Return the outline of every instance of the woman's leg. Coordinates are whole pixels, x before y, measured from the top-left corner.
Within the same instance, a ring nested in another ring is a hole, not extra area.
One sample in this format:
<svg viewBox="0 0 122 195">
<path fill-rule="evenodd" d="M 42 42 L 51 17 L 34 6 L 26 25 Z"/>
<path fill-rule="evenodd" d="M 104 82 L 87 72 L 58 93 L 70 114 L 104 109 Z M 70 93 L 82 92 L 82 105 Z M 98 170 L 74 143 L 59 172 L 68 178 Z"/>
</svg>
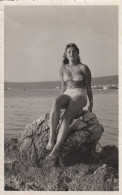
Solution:
<svg viewBox="0 0 122 195">
<path fill-rule="evenodd" d="M 64 114 L 64 116 L 62 124 L 57 137 L 57 141 L 54 147 L 53 148 L 53 149 L 49 156 L 50 156 L 55 159 L 56 158 L 58 157 L 61 147 L 63 143 L 67 137 L 70 132 L 69 130 L 69 126 L 71 119 L 73 119 L 76 113 L 81 111 L 82 108 L 86 106 L 86 99 L 85 101 L 84 97 L 78 96 L 73 98 L 71 98 L 69 103 Z"/>
<path fill-rule="evenodd" d="M 61 109 L 66 107 L 70 99 L 70 97 L 66 95 L 60 95 L 60 96 L 56 98 L 53 104 L 52 109 L 50 115 L 50 132 L 49 139 L 48 143 L 46 147 L 49 150 L 51 150 L 53 147 L 55 143 L 56 135 L 56 131 L 60 118 L 60 111 Z"/>
</svg>

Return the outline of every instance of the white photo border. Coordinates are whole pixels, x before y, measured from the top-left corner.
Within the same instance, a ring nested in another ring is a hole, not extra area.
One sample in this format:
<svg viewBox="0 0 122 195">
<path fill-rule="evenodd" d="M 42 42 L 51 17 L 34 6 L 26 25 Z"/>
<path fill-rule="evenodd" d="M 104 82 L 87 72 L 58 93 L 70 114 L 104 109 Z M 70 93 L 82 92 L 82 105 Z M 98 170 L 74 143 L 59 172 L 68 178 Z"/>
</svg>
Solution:
<svg viewBox="0 0 122 195">
<path fill-rule="evenodd" d="M 0 162 L 0 194 L 4 194 L 9 195 L 14 194 L 18 195 L 22 194 L 29 195 L 35 194 L 36 195 L 40 194 L 45 195 L 52 195 L 57 194 L 62 195 L 73 195 L 74 193 L 78 195 L 96 195 L 110 195 L 122 195 L 122 130 L 121 132 L 122 122 L 122 92 L 122 0 L 4 0 L 0 0 L 0 157 L 1 155 Z M 4 8 L 6 5 L 15 6 L 21 6 L 19 5 L 25 6 L 46 5 L 50 6 L 55 5 L 59 6 L 61 5 L 65 6 L 70 5 L 82 5 L 86 6 L 87 5 L 91 6 L 96 5 L 118 5 L 119 9 L 119 22 L 119 31 L 118 29 L 119 35 L 119 45 L 118 43 L 119 51 L 118 59 L 119 63 L 119 191 L 89 191 L 75 191 L 77 192 L 71 191 L 65 192 L 41 191 L 37 192 L 31 191 L 20 191 L 22 192 L 16 191 L 4 191 Z"/>
</svg>

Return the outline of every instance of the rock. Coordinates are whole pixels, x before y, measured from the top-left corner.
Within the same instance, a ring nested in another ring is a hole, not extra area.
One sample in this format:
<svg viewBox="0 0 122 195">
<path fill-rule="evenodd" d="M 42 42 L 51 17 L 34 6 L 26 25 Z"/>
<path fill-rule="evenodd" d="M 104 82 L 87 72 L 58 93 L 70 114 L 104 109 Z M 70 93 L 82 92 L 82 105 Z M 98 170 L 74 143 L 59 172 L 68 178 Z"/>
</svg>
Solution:
<svg viewBox="0 0 122 195">
<path fill-rule="evenodd" d="M 13 138 L 9 139 L 11 138 L 7 139 L 9 138 L 5 139 L 5 147 L 4 158 L 4 162 L 7 163 L 11 163 L 17 160 L 18 159 L 20 152 L 19 154 L 18 139 L 17 138 Z"/>
<path fill-rule="evenodd" d="M 73 180 L 70 182 L 69 186 L 69 190 L 72 191 L 107 191 L 117 191 L 118 189 L 118 181 L 114 182 L 114 177 L 116 177 L 116 174 L 114 169 L 106 165 L 105 167 L 104 165 L 99 167 L 98 167 L 94 173 L 90 172 L 90 170 L 88 170 L 88 172 L 81 177 L 80 173 L 74 176 Z"/>
<path fill-rule="evenodd" d="M 79 159 L 79 156 L 82 156 L 81 153 L 87 150 L 88 150 L 89 153 L 91 150 L 91 155 L 94 155 L 96 150 L 96 146 L 103 132 L 103 126 L 99 123 L 95 114 L 87 112 L 84 111 L 84 112 L 81 117 L 72 121 L 71 126 L 70 124 L 71 133 L 63 145 L 62 150 L 60 156 L 60 163 L 62 160 L 63 164 L 67 160 L 71 162 L 72 156 L 74 152 L 74 154 L 76 153 Z M 31 124 L 27 126 L 23 134 L 22 145 L 21 143 L 20 150 L 21 160 L 25 163 L 31 163 L 35 166 L 36 165 L 37 167 L 38 161 L 42 160 L 48 155 L 48 151 L 46 151 L 46 146 L 48 141 L 49 135 L 49 125 L 50 121 L 49 116 L 47 113 L 46 115 L 44 115 L 39 119 L 35 121 Z M 59 129 L 61 124 L 61 120 L 60 121 L 57 132 Z M 75 155 L 75 160 L 78 161 L 78 160 Z M 61 117 L 62 120 L 63 115 L 63 113 Z"/>
<path fill-rule="evenodd" d="M 5 139 L 5 186 L 6 186 L 5 190 L 13 189 L 23 191 L 21 190 L 30 191 L 65 191 L 72 190 L 83 191 L 114 190 L 118 190 L 118 170 L 116 165 L 118 164 L 118 149 L 114 146 L 107 146 L 102 148 L 99 141 L 103 132 L 103 126 L 99 122 L 95 114 L 86 112 L 84 111 L 81 117 L 73 120 L 71 124 L 70 123 L 71 132 L 66 140 L 63 145 L 60 155 L 58 163 L 54 166 L 49 162 L 45 162 L 45 158 L 49 153 L 46 149 L 47 144 L 49 135 L 49 125 L 50 119 L 48 114 L 44 115 L 39 119 L 28 125 L 23 133 L 22 138 L 16 139 L 18 138 Z M 60 123 L 57 132 L 61 124 L 63 114 L 62 112 Z M 112 154 L 113 149 L 116 159 Z M 115 162 L 116 163 L 112 163 L 114 158 Z"/>
<path fill-rule="evenodd" d="M 110 145 L 112 146 L 108 145 L 103 147 L 103 152 L 101 152 L 99 157 L 102 161 L 104 164 L 108 164 L 108 165 L 117 169 L 118 169 L 118 148 L 114 145 Z"/>
</svg>

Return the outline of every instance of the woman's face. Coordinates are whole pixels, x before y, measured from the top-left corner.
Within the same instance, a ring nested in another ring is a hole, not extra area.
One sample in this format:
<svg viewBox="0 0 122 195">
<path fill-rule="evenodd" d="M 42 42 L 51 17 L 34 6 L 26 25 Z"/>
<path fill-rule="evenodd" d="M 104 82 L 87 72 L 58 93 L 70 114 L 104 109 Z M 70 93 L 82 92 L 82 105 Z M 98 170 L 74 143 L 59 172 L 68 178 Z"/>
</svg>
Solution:
<svg viewBox="0 0 122 195">
<path fill-rule="evenodd" d="M 69 61 L 77 61 L 79 55 L 78 54 L 77 50 L 73 47 L 69 47 L 66 52 L 66 55 Z"/>
</svg>

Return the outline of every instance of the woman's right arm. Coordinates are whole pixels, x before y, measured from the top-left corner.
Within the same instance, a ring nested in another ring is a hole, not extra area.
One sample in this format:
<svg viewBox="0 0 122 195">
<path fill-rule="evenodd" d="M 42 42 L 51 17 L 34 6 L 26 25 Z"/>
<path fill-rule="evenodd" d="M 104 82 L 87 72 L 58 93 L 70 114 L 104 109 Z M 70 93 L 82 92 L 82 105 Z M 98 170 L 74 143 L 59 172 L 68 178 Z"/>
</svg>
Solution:
<svg viewBox="0 0 122 195">
<path fill-rule="evenodd" d="M 66 89 L 66 84 L 63 79 L 63 66 L 61 66 L 60 71 L 61 83 L 61 94 L 63 94 Z"/>
</svg>

